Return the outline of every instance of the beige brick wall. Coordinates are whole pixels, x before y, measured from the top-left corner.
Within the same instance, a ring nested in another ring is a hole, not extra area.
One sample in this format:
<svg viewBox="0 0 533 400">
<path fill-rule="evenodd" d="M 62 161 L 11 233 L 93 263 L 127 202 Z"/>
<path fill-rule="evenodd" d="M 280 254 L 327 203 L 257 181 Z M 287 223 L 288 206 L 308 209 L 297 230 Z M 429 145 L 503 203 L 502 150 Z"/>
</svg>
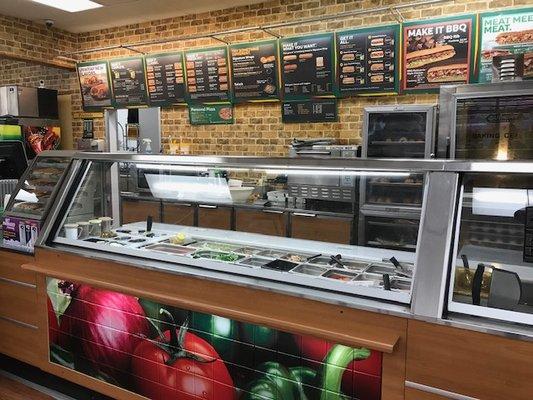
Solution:
<svg viewBox="0 0 533 400">
<path fill-rule="evenodd" d="M 292 138 L 334 137 L 345 143 L 360 143 L 362 108 L 371 105 L 406 103 L 436 103 L 437 95 L 405 95 L 399 96 L 364 97 L 339 100 L 339 121 L 335 123 L 301 124 L 282 124 L 280 103 L 244 104 L 235 107 L 236 124 L 220 126 L 189 126 L 187 109 L 183 107 L 165 108 L 162 112 L 162 137 L 167 150 L 170 139 L 178 139 L 191 145 L 191 153 L 215 154 L 281 156 L 286 154 L 286 147 Z M 76 48 L 85 49 L 188 35 L 213 32 L 247 26 L 253 26 L 335 13 L 411 2 L 409 0 L 276 0 L 259 4 L 129 25 L 80 34 L 75 37 Z M 529 5 L 531 0 L 456 0 L 437 5 L 430 5 L 402 10 L 402 15 L 407 19 L 430 18 L 459 13 L 485 11 L 508 7 Z M 394 18 L 389 12 L 379 13 L 371 12 L 345 19 L 314 23 L 275 30 L 276 33 L 284 36 L 359 27 L 393 22 Z M 139 49 L 148 53 L 190 49 L 221 45 L 212 38 L 146 46 Z M 81 136 L 80 100 L 74 74 L 68 73 L 63 78 L 60 90 L 75 93 L 75 121 L 74 131 L 77 136 Z M 233 43 L 269 38 L 268 34 L 258 31 L 227 36 L 223 39 Z M 106 59 L 133 54 L 127 50 L 121 49 L 83 55 L 82 60 Z M 103 136 L 102 121 L 98 120 L 96 126 L 98 135 Z M 49 76 L 58 76 L 51 68 Z M 35 35 L 31 40 L 42 40 Z M 43 46 L 39 43 L 35 43 L 39 49 Z M 2 72 L 0 83 L 4 81 Z M 62 47 L 69 46 L 61 42 Z"/>
</svg>

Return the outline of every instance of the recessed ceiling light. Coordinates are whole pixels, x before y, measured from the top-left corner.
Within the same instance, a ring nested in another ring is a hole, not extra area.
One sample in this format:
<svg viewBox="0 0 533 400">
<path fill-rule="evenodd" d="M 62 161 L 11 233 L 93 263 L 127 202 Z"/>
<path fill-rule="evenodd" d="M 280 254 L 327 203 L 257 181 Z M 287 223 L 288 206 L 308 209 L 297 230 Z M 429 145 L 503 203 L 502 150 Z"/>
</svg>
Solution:
<svg viewBox="0 0 533 400">
<path fill-rule="evenodd" d="M 69 12 L 77 12 L 102 7 L 102 5 L 90 0 L 31 0 L 34 2 L 42 4 L 48 6 L 56 8 Z"/>
</svg>

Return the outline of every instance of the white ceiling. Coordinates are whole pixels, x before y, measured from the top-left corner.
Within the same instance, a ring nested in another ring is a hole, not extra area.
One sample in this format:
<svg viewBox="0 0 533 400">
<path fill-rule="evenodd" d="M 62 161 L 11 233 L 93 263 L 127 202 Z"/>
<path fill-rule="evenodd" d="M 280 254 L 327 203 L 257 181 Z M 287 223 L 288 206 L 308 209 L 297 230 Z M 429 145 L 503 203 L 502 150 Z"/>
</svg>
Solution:
<svg viewBox="0 0 533 400">
<path fill-rule="evenodd" d="M 45 19 L 51 19 L 55 21 L 55 27 L 77 33 L 153 20 L 209 11 L 263 2 L 264 0 L 139 0 L 92 0 L 103 5 L 101 8 L 74 13 L 67 12 L 27 0 L 0 0 L 0 14 L 17 17 L 43 23 Z"/>
</svg>

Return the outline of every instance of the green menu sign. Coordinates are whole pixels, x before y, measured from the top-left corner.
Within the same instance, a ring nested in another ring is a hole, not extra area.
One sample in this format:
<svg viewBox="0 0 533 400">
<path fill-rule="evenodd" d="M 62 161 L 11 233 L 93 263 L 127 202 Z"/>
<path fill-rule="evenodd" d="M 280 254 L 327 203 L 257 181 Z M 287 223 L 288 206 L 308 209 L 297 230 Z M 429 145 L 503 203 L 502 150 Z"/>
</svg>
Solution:
<svg viewBox="0 0 533 400">
<path fill-rule="evenodd" d="M 283 86 L 283 94 L 285 100 L 294 100 L 307 99 L 311 97 L 329 95 L 333 94 L 334 90 L 335 71 L 334 64 L 334 36 L 332 32 L 315 35 L 302 37 L 284 38 L 280 40 L 281 48 L 281 66 Z"/>
<path fill-rule="evenodd" d="M 340 32 L 336 32 L 337 64 L 337 75 L 338 91 L 341 96 L 355 95 L 365 93 L 397 93 L 399 89 L 399 80 L 398 76 L 399 64 L 399 44 L 400 26 L 396 24 L 391 26 L 374 27 Z"/>
<path fill-rule="evenodd" d="M 197 104 L 199 105 L 189 104 L 189 116 L 191 125 L 207 125 L 230 124 L 234 124 L 233 107 L 231 104 L 213 104 L 207 105 Z"/>
<path fill-rule="evenodd" d="M 486 82 L 491 82 L 492 78 L 492 60 L 494 56 L 499 56 L 524 53 L 524 78 L 533 78 L 533 8 L 526 8 L 482 14 L 480 18 L 480 48 L 481 56 L 478 61 L 479 75 L 478 81 L 481 83 Z"/>
<path fill-rule="evenodd" d="M 232 73 L 233 99 L 238 102 L 240 101 L 275 100 L 279 98 L 278 81 L 278 41 L 263 41 L 248 43 L 238 44 L 230 46 L 230 60 Z"/>
</svg>

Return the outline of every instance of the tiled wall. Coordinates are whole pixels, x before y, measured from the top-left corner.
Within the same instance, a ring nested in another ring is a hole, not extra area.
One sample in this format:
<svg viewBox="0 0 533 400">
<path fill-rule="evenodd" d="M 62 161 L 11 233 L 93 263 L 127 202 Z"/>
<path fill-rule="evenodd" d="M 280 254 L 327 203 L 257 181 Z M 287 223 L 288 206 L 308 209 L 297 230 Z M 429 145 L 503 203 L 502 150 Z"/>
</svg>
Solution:
<svg viewBox="0 0 533 400">
<path fill-rule="evenodd" d="M 176 399 L 237 400 L 261 399 L 268 400 L 379 400 L 381 396 L 382 355 L 378 352 L 344 346 L 309 336 L 296 335 L 262 326 L 245 323 L 213 315 L 179 309 L 126 295 L 48 278 L 50 345 L 51 361 L 109 382 L 126 389 L 156 400 Z M 178 332 L 187 330 L 181 350 L 187 350 L 174 361 L 168 361 L 171 354 L 180 351 L 176 342 L 171 342 L 170 351 L 157 347 L 169 341 L 171 329 Z M 174 324 L 160 314 L 161 307 L 171 313 Z M 158 339 L 161 331 L 166 340 Z"/>
<path fill-rule="evenodd" d="M 362 109 L 366 106 L 373 105 L 403 103 L 436 103 L 437 95 L 410 95 L 344 99 L 339 101 L 339 121 L 335 123 L 303 124 L 282 124 L 279 103 L 267 104 L 243 104 L 235 108 L 236 124 L 215 126 L 189 126 L 186 107 L 165 108 L 162 113 L 162 137 L 167 151 L 170 139 L 178 139 L 191 145 L 191 153 L 278 156 L 286 155 L 287 146 L 292 138 L 336 137 L 343 143 L 360 143 Z M 74 35 L 54 30 L 55 39 L 62 50 L 69 47 L 84 49 L 194 34 L 213 32 L 247 26 L 253 26 L 354 10 L 411 2 L 410 0 L 275 0 L 259 4 L 129 25 Z M 530 5 L 531 0 L 453 0 L 442 4 L 430 5 L 402 10 L 404 19 L 414 19 L 438 17 L 451 14 L 481 12 L 504 8 Z M 21 44 L 16 44 L 18 51 L 49 57 L 50 51 L 48 47 L 55 48 L 46 36 L 46 29 L 24 21 L 0 16 L 0 23 L 9 24 L 8 31 L 0 29 L 0 50 L 5 43 L 21 40 Z M 369 12 L 350 18 L 310 24 L 274 30 L 279 35 L 291 35 L 395 22 L 390 12 Z M 158 52 L 214 46 L 221 43 L 211 39 L 202 39 L 147 46 L 139 49 L 146 52 Z M 265 32 L 253 32 L 227 36 L 223 38 L 232 43 L 269 38 Z M 83 55 L 83 60 L 104 59 L 133 54 L 123 49 Z M 82 136 L 80 97 L 76 94 L 74 107 L 75 135 Z M 72 73 L 68 73 L 69 88 L 61 89 L 77 94 L 78 88 Z M 103 136 L 103 124 L 100 118 L 95 122 L 97 136 Z M 6 80 L 2 69 L 0 84 Z M 50 71 L 51 76 L 56 76 L 56 71 Z M 18 30 L 18 34 L 11 33 Z"/>
</svg>

